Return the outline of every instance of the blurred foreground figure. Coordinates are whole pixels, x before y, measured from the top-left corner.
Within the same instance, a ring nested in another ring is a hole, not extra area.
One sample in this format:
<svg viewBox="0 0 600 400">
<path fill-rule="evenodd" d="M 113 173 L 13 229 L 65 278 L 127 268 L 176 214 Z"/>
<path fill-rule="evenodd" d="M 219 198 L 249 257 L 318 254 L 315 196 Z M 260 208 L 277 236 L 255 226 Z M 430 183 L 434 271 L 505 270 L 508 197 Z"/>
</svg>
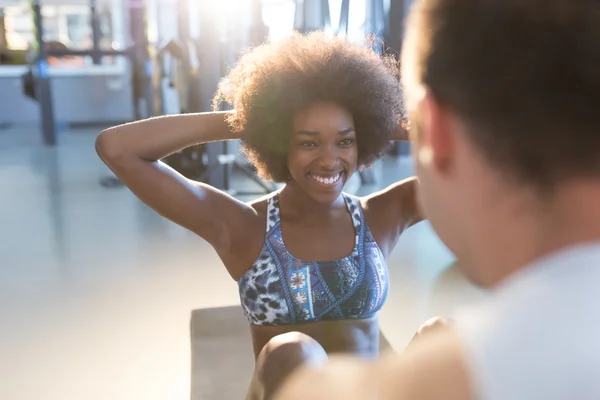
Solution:
<svg viewBox="0 0 600 400">
<path fill-rule="evenodd" d="M 492 291 L 489 300 L 458 313 L 455 323 L 420 337 L 404 352 L 370 364 L 352 357 L 331 359 L 325 367 L 299 368 L 279 390 L 279 399 L 476 399 L 503 400 L 600 399 L 600 116 L 600 1 L 588 0 L 416 0 L 410 16 L 402 56 L 404 94 L 411 124 L 420 200 L 424 212 L 443 241 L 456 255 L 459 267 L 470 280 Z"/>
</svg>

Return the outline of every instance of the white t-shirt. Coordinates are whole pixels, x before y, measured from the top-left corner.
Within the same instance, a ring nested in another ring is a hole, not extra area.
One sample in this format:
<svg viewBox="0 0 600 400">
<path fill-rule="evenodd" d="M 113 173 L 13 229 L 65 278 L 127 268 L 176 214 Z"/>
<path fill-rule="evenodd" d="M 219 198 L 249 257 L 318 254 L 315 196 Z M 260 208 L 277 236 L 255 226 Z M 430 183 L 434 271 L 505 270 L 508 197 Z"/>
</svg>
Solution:
<svg viewBox="0 0 600 400">
<path fill-rule="evenodd" d="M 476 399 L 482 400 L 600 400 L 600 242 L 567 249 L 539 261 L 511 277 L 492 293 L 491 297 L 479 306 L 465 309 L 457 314 L 456 329 L 463 345 Z"/>
</svg>

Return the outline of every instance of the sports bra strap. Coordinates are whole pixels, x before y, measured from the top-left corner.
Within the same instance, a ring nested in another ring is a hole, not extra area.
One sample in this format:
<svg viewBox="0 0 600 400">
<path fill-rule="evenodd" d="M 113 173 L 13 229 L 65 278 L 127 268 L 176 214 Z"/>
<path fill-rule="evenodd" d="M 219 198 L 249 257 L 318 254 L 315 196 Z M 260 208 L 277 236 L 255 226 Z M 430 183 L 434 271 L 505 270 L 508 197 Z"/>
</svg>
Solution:
<svg viewBox="0 0 600 400">
<path fill-rule="evenodd" d="M 359 198 L 354 196 L 343 193 L 343 196 L 346 203 L 347 209 L 349 210 L 356 234 L 355 242 L 358 246 L 359 242 L 360 234 L 364 220 Z"/>
<path fill-rule="evenodd" d="M 269 232 L 277 223 L 280 219 L 279 198 L 278 192 L 271 197 L 267 201 L 267 211 L 266 228 L 266 232 Z"/>
</svg>

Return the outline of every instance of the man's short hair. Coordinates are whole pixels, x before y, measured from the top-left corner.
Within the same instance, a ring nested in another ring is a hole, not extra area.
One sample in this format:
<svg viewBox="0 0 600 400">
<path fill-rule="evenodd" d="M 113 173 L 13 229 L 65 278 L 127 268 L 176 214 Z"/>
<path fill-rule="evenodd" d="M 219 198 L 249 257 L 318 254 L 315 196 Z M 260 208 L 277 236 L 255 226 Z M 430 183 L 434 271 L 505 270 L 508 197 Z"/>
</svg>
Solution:
<svg viewBox="0 0 600 400">
<path fill-rule="evenodd" d="M 467 124 L 469 137 L 495 167 L 499 167 L 521 183 L 534 184 L 540 188 L 551 189 L 564 180 L 576 177 L 594 177 L 600 179 L 600 0 L 418 0 L 408 24 L 408 34 L 415 40 L 410 54 L 417 82 L 430 89 L 437 100 L 457 113 Z"/>
</svg>

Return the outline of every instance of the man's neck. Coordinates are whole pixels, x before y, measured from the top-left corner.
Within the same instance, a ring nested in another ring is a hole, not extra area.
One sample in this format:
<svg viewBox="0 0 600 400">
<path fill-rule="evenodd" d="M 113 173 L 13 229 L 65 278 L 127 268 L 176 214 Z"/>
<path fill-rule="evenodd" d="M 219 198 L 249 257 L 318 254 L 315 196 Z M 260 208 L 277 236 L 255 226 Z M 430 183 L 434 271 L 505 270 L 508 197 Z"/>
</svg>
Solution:
<svg viewBox="0 0 600 400">
<path fill-rule="evenodd" d="M 520 212 L 502 216 L 494 227 L 495 235 L 477 256 L 478 262 L 486 264 L 486 270 L 479 277 L 480 283 L 487 287 L 494 287 L 514 273 L 524 269 L 536 261 L 570 247 L 593 242 L 600 242 L 600 183 L 578 182 L 562 186 L 552 198 L 528 202 L 527 207 L 521 207 Z"/>
</svg>

